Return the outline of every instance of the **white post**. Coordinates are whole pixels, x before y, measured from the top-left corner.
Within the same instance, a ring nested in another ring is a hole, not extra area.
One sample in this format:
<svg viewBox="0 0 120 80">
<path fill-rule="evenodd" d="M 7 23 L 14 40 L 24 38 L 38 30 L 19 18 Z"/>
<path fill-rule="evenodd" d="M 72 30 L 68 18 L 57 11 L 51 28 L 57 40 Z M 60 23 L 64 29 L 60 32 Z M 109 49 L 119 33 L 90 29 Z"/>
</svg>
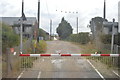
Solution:
<svg viewBox="0 0 120 80">
<path fill-rule="evenodd" d="M 52 19 L 50 19 L 50 41 L 52 38 Z"/>
<path fill-rule="evenodd" d="M 77 31 L 77 35 L 78 33 L 78 16 L 76 19 Z"/>
<path fill-rule="evenodd" d="M 111 54 L 113 54 L 113 50 L 114 42 L 114 25 L 115 19 L 113 19 L 113 24 L 112 29 L 112 33 L 111 46 Z"/>
<path fill-rule="evenodd" d="M 22 50 L 23 44 L 22 40 L 23 36 L 22 30 L 23 32 L 23 21 L 21 16 L 20 21 L 20 52 L 22 55 Z"/>
</svg>

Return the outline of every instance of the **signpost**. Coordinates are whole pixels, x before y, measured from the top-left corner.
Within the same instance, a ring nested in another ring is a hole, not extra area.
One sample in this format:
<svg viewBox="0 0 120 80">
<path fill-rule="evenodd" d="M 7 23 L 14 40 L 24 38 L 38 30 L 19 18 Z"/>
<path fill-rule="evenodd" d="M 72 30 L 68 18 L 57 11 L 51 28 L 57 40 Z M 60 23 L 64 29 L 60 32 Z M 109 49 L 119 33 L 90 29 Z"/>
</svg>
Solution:
<svg viewBox="0 0 120 80">
<path fill-rule="evenodd" d="M 111 44 L 111 55 L 113 52 L 114 40 L 114 25 L 115 19 L 113 19 L 112 31 L 112 35 Z"/>
<path fill-rule="evenodd" d="M 22 55 L 23 49 L 23 40 L 22 42 L 23 38 L 23 21 L 27 20 L 24 13 L 24 0 L 22 0 L 22 15 L 20 19 L 20 52 Z"/>
<path fill-rule="evenodd" d="M 22 18 L 21 16 L 20 23 L 20 52 L 22 55 L 22 45 L 23 47 L 22 43 L 23 44 L 22 40 L 23 36 L 22 37 L 23 33 L 22 32 L 23 28 L 23 24 L 22 26 L 23 22 Z"/>
</svg>

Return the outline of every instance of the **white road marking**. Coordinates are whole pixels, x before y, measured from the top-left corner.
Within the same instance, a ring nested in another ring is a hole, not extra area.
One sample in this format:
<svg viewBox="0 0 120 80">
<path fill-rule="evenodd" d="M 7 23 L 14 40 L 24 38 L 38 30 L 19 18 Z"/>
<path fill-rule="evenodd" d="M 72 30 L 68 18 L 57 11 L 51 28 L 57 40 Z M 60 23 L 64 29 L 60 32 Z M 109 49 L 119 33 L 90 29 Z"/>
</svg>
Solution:
<svg viewBox="0 0 120 80">
<path fill-rule="evenodd" d="M 114 71 L 112 72 L 117 75 L 119 78 L 120 76 L 120 75 Z"/>
<path fill-rule="evenodd" d="M 16 55 L 16 52 L 14 52 L 13 55 Z"/>
<path fill-rule="evenodd" d="M 24 69 L 18 77 L 17 80 L 19 80 L 24 72 L 25 71 Z"/>
<path fill-rule="evenodd" d="M 40 71 L 37 78 L 39 79 L 41 75 L 41 71 Z"/>
<path fill-rule="evenodd" d="M 44 59 L 41 60 L 44 62 Z"/>
<path fill-rule="evenodd" d="M 51 63 L 60 63 L 64 60 L 58 59 L 60 60 L 51 60 Z"/>
<path fill-rule="evenodd" d="M 92 64 L 89 60 L 87 60 L 88 62 L 95 70 L 103 80 L 105 80 L 105 79 L 102 75 Z"/>
<path fill-rule="evenodd" d="M 57 61 L 55 60 L 51 60 L 52 62 L 50 63 L 55 63 Z"/>
</svg>

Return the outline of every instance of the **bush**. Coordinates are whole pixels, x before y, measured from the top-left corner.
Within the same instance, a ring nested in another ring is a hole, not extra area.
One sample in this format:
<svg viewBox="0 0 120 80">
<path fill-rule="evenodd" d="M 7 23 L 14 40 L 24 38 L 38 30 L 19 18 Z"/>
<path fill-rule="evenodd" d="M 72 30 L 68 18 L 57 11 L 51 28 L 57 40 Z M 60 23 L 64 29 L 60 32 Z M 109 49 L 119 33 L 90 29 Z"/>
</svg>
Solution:
<svg viewBox="0 0 120 80">
<path fill-rule="evenodd" d="M 74 42 L 77 42 L 81 44 L 86 44 L 90 41 L 89 34 L 90 33 L 80 33 L 78 34 L 73 34 L 69 36 L 66 40 Z"/>
<path fill-rule="evenodd" d="M 2 48 L 3 46 L 2 51 L 3 52 L 7 51 L 6 50 L 6 48 L 10 48 L 19 44 L 20 38 L 19 40 L 19 35 L 15 34 L 14 33 L 11 26 L 7 25 L 2 23 Z"/>
<path fill-rule="evenodd" d="M 46 52 L 47 46 L 46 42 L 44 40 L 40 40 L 38 44 L 37 42 L 36 49 L 36 53 L 38 53 L 38 54 Z M 33 42 L 34 44 L 35 45 L 35 41 Z M 36 46 L 34 46 L 34 47 L 35 47 Z"/>
<path fill-rule="evenodd" d="M 47 45 L 46 42 L 41 40 L 39 43 L 39 45 L 41 52 L 45 52 L 46 50 Z"/>
<path fill-rule="evenodd" d="M 100 36 L 101 40 L 104 44 L 111 44 L 111 41 L 112 35 L 108 34 L 110 35 L 102 35 Z M 118 35 L 114 35 L 114 44 L 118 44 Z"/>
</svg>

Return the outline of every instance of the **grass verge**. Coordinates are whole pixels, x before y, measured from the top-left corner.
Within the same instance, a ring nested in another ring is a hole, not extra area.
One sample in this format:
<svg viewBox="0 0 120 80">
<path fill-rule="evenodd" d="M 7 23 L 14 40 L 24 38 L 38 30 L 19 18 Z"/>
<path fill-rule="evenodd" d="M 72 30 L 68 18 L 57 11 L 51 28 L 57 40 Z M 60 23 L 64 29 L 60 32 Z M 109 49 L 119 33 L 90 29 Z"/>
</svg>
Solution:
<svg viewBox="0 0 120 80">
<path fill-rule="evenodd" d="M 97 57 L 93 57 L 89 56 L 91 57 L 86 57 L 87 59 L 91 59 L 97 61 L 99 61 L 105 64 L 109 67 L 119 67 L 117 66 L 118 64 L 118 57 L 109 57 L 105 56 Z M 101 52 L 98 54 L 109 54 L 110 52 L 110 50 L 104 50 L 106 49 L 102 50 L 103 49 L 100 50 L 96 49 L 95 45 L 93 44 L 86 44 L 84 45 L 80 45 L 81 50 L 82 48 L 82 53 L 85 54 L 94 54 L 96 52 Z"/>
</svg>

